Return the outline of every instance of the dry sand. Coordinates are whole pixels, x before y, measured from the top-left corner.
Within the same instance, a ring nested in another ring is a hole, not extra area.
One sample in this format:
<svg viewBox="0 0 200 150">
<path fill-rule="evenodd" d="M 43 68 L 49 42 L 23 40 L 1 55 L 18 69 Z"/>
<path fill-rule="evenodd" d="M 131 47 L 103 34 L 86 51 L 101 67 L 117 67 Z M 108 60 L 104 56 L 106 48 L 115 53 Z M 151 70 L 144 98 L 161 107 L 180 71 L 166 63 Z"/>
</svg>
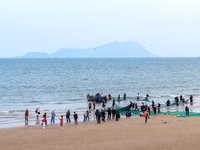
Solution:
<svg viewBox="0 0 200 150">
<path fill-rule="evenodd" d="M 64 124 L 64 128 L 65 129 L 61 130 L 59 124 L 52 125 L 48 125 L 44 131 L 40 125 L 25 127 L 4 129 L 0 129 L 0 149 L 3 150 L 72 150 L 105 150 L 149 150 L 196 150 L 200 149 L 199 134 L 200 136 L 200 117 L 195 117 L 181 118 L 173 116 L 167 115 L 158 115 L 150 117 L 147 124 L 144 124 L 144 117 L 135 117 L 120 119 L 119 121 L 111 120 L 107 120 L 99 125 L 94 121 L 83 123 L 79 123 L 77 126 L 72 123 L 68 124 Z"/>
</svg>

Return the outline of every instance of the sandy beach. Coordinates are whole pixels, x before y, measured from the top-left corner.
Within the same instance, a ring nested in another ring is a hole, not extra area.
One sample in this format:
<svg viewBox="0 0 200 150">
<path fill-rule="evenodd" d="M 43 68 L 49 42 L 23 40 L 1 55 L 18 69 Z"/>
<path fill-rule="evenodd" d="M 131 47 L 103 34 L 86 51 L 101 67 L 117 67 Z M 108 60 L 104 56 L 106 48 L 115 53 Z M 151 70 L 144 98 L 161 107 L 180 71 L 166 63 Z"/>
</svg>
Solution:
<svg viewBox="0 0 200 150">
<path fill-rule="evenodd" d="M 196 150 L 200 148 L 199 137 L 200 130 L 199 126 L 200 122 L 200 117 L 194 117 L 182 118 L 169 115 L 154 115 L 149 119 L 147 124 L 144 123 L 144 118 L 135 116 L 130 118 L 123 118 L 118 121 L 112 120 L 107 120 L 98 125 L 95 121 L 91 121 L 84 123 L 80 122 L 77 126 L 72 123 L 68 124 L 64 123 L 64 129 L 62 130 L 58 124 L 52 125 L 48 125 L 44 131 L 40 125 L 25 127 L 14 128 L 0 129 L 0 146 L 2 150 L 37 150 L 41 149 L 46 150 L 64 150 L 69 149 L 84 150 L 93 149 L 97 150 L 108 149 L 113 149 L 122 150 L 120 149 L 131 150 L 133 149 L 138 150 L 144 149 L 153 150 L 169 150 L 167 149 L 180 150 L 185 149 Z"/>
</svg>

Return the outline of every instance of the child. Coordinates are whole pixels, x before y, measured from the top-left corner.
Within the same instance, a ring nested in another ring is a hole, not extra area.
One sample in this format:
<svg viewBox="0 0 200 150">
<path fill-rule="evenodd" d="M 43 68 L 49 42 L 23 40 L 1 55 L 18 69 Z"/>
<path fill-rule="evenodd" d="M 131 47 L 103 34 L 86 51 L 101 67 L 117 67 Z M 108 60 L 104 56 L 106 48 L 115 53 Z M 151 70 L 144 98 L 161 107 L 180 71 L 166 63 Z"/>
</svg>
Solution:
<svg viewBox="0 0 200 150">
<path fill-rule="evenodd" d="M 46 123 L 46 118 L 47 117 L 43 116 L 42 121 L 43 129 L 45 129 L 45 124 L 46 126 L 45 121 Z"/>
<path fill-rule="evenodd" d="M 63 115 L 60 116 L 62 117 L 58 119 L 60 119 L 60 124 L 62 130 L 63 128 Z"/>
</svg>

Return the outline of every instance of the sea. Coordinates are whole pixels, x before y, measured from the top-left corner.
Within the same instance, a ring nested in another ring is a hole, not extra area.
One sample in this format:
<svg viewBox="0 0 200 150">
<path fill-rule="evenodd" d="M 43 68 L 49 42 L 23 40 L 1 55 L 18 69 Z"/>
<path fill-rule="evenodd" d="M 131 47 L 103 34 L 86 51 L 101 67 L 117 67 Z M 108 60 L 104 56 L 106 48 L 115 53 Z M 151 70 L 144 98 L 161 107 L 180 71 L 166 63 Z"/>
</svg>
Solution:
<svg viewBox="0 0 200 150">
<path fill-rule="evenodd" d="M 29 125 L 36 125 L 36 115 L 35 110 L 38 105 L 41 111 L 40 118 L 41 121 L 42 114 L 47 113 L 47 117 L 48 125 L 50 122 L 51 112 L 54 110 L 56 114 L 56 123 L 59 123 L 59 118 L 61 115 L 65 115 L 67 110 L 71 110 L 71 119 L 73 123 L 73 113 L 77 111 L 79 123 L 83 121 L 83 114 L 88 108 L 88 101 L 86 97 L 87 94 L 94 95 L 97 93 L 101 93 L 101 95 L 106 95 L 111 94 L 112 99 L 117 99 L 118 95 L 120 94 L 122 100 L 116 104 L 122 107 L 127 106 L 130 102 L 136 101 L 136 97 L 139 93 L 142 99 L 149 93 L 149 99 L 159 103 L 164 104 L 167 100 L 174 101 L 174 97 L 182 95 L 185 99 L 189 99 L 191 94 L 194 98 L 194 104 L 190 107 L 190 111 L 196 112 L 200 112 L 200 60 L 198 57 L 188 58 L 165 58 L 157 57 L 155 58 L 58 58 L 36 59 L 0 59 L 0 128 L 7 128 L 24 126 L 24 113 L 27 108 L 29 111 Z M 90 115 L 91 120 L 95 120 L 94 111 Z M 112 105 L 112 101 L 108 101 L 105 106 L 108 107 Z M 126 93 L 127 99 L 123 101 L 123 94 Z M 98 103 L 97 108 L 102 109 L 102 104 Z M 137 101 L 139 106 L 143 101 Z M 180 107 L 179 110 L 184 109 L 184 107 Z"/>
</svg>

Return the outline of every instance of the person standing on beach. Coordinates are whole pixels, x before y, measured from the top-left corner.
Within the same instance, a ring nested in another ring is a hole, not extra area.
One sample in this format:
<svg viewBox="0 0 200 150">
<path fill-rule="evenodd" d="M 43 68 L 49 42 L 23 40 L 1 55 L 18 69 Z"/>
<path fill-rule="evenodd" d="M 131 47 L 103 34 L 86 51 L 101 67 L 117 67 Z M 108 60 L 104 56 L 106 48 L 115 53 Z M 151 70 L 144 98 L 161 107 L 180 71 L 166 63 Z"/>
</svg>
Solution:
<svg viewBox="0 0 200 150">
<path fill-rule="evenodd" d="M 168 99 L 166 103 L 168 107 L 169 105 L 170 107 L 170 103 L 171 103 L 169 99 Z"/>
<path fill-rule="evenodd" d="M 189 107 L 187 106 L 185 106 L 186 115 L 189 115 Z"/>
<path fill-rule="evenodd" d="M 67 123 L 70 122 L 68 123 L 72 122 L 70 120 L 70 111 L 69 109 L 66 113 L 66 121 Z"/>
<path fill-rule="evenodd" d="M 91 111 L 92 105 L 91 100 L 88 104 L 89 110 L 90 111 Z"/>
<path fill-rule="evenodd" d="M 110 120 L 111 118 L 111 109 L 112 108 L 108 107 L 108 115 L 107 119 Z"/>
<path fill-rule="evenodd" d="M 114 108 L 112 108 L 112 119 L 115 119 L 115 114 L 116 112 Z"/>
<path fill-rule="evenodd" d="M 28 120 L 29 112 L 27 108 L 25 111 L 25 125 L 29 126 L 28 125 Z"/>
<path fill-rule="evenodd" d="M 47 127 L 47 118 L 46 111 L 43 116 L 45 117 L 45 124 Z"/>
<path fill-rule="evenodd" d="M 89 112 L 90 114 L 89 110 L 86 110 L 87 119 L 89 122 Z"/>
<path fill-rule="evenodd" d="M 74 124 L 77 125 L 78 125 L 78 115 L 75 111 L 74 113 Z"/>
<path fill-rule="evenodd" d="M 62 130 L 63 128 L 63 116 L 62 114 L 60 119 L 59 117 L 60 122 L 60 126 Z"/>
<path fill-rule="evenodd" d="M 126 100 L 126 93 L 124 93 L 124 98 L 122 99 Z"/>
<path fill-rule="evenodd" d="M 95 110 L 96 104 L 95 100 L 94 102 L 93 100 L 93 110 Z"/>
<path fill-rule="evenodd" d="M 56 115 L 54 111 L 52 111 L 51 114 L 51 122 L 49 123 L 54 124 L 55 124 L 55 117 Z"/>
<path fill-rule="evenodd" d="M 160 113 L 160 103 L 158 103 L 158 113 Z"/>
<path fill-rule="evenodd" d="M 120 114 L 118 109 L 117 108 L 115 114 L 116 112 L 116 120 L 117 122 L 120 117 Z"/>
<path fill-rule="evenodd" d="M 42 123 L 43 129 L 45 129 L 45 128 L 46 124 L 45 126 L 46 118 L 43 114 Z"/>
<path fill-rule="evenodd" d="M 97 123 L 100 124 L 101 122 L 101 113 L 97 108 L 96 113 Z"/>
<path fill-rule="evenodd" d="M 83 116 L 83 122 L 86 122 L 87 120 L 87 116 L 86 111 L 84 111 Z"/>
<path fill-rule="evenodd" d="M 148 111 L 146 110 L 145 110 L 143 115 L 145 119 L 145 122 L 146 124 L 149 117 Z"/>
</svg>

